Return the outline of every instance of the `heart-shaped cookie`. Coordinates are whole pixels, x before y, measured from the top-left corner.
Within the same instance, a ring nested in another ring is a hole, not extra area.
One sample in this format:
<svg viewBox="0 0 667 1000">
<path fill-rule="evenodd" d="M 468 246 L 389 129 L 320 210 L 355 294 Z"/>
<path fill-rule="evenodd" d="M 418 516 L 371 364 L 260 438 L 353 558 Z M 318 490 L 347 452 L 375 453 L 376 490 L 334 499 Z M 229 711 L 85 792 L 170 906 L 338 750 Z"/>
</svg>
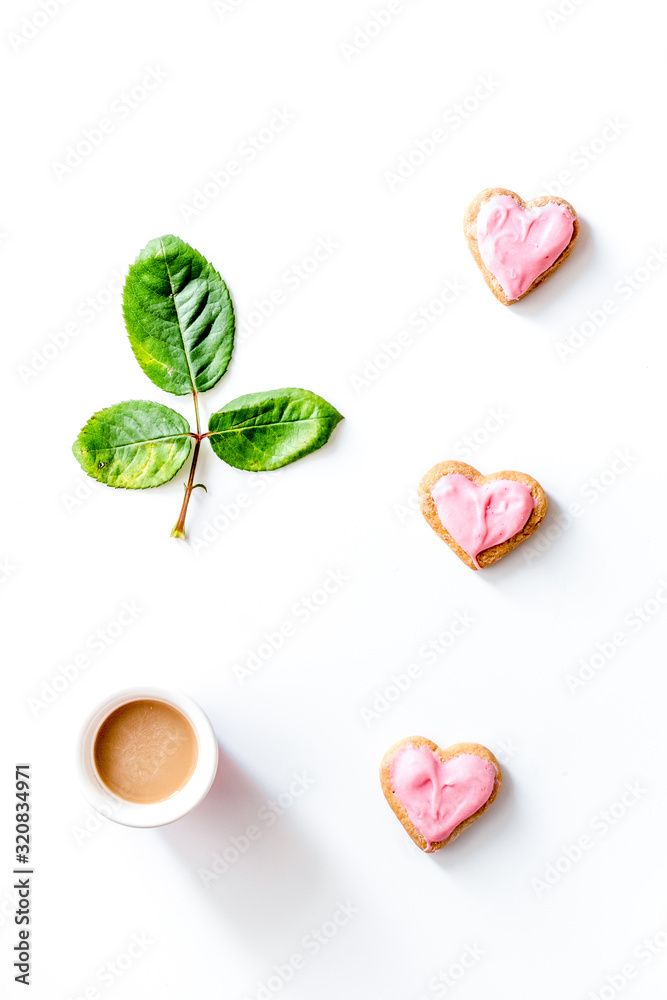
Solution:
<svg viewBox="0 0 667 1000">
<path fill-rule="evenodd" d="M 455 744 L 445 749 L 422 737 L 407 737 L 393 745 L 384 755 L 380 770 L 381 785 L 388 803 L 412 839 L 423 851 L 431 853 L 445 846 L 482 815 L 495 799 L 502 785 L 502 771 L 492 752 L 480 744 L 467 742 Z"/>
<path fill-rule="evenodd" d="M 464 218 L 464 232 L 470 250 L 487 283 L 496 297 L 505 305 L 514 303 L 530 292 L 560 267 L 572 250 L 579 233 L 579 222 L 573 207 L 562 198 L 545 196 L 526 202 L 512 190 L 501 188 L 492 188 L 482 191 L 468 206 Z"/>
<path fill-rule="evenodd" d="M 545 517 L 548 504 L 545 492 L 537 481 L 524 473 L 507 471 L 484 475 L 470 465 L 456 461 L 447 461 L 436 464 L 422 479 L 419 488 L 419 504 L 423 515 L 433 529 L 471 569 L 481 569 L 494 563 L 531 535 Z"/>
</svg>

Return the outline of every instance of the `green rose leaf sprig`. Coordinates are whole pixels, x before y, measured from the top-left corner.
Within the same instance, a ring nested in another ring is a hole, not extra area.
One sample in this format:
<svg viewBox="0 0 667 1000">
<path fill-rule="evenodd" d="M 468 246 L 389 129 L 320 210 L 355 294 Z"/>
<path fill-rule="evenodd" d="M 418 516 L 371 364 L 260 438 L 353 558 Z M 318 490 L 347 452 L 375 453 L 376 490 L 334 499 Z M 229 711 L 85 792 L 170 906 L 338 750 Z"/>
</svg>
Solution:
<svg viewBox="0 0 667 1000">
<path fill-rule="evenodd" d="M 72 449 L 85 473 L 113 488 L 142 489 L 163 485 L 176 475 L 193 452 L 182 508 L 171 537 L 185 538 L 184 523 L 192 491 L 203 484 L 194 482 L 200 446 L 207 438 L 218 457 L 233 467 L 256 472 L 273 470 L 293 462 L 325 445 L 342 416 L 330 403 L 306 389 L 288 388 L 239 396 L 210 416 L 208 431 L 201 432 L 198 395 L 216 385 L 227 370 L 233 351 L 235 324 L 232 302 L 225 281 L 203 256 L 177 237 L 170 235 L 150 241 L 130 268 L 123 293 L 123 312 L 131 346 L 140 367 L 157 387 L 176 395 L 193 395 L 196 429 L 192 431 L 187 420 L 179 413 L 160 403 L 144 400 L 125 401 L 94 413 L 81 431 Z"/>
</svg>

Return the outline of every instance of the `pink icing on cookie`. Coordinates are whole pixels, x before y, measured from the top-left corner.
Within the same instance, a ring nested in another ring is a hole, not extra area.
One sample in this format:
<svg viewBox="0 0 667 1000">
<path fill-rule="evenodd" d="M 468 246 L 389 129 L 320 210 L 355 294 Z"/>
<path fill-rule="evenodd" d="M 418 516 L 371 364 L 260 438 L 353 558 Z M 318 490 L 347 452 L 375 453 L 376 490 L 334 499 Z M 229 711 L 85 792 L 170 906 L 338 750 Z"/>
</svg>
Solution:
<svg viewBox="0 0 667 1000">
<path fill-rule="evenodd" d="M 512 537 L 524 527 L 536 503 L 529 488 L 523 483 L 512 480 L 495 479 L 479 485 L 462 474 L 452 473 L 441 477 L 432 487 L 431 492 L 439 517 L 443 525 L 461 547 L 473 560 L 477 568 L 481 568 L 477 560 L 479 553 Z"/>
<path fill-rule="evenodd" d="M 446 840 L 456 827 L 480 809 L 491 795 L 497 775 L 496 769 L 492 763 L 473 754 L 461 754 L 443 762 L 437 753 L 428 748 L 408 744 L 397 752 L 390 765 L 390 776 L 393 789 L 405 808 L 412 823 L 427 842 L 427 850 L 431 852 L 433 844 Z"/>
<path fill-rule="evenodd" d="M 483 262 L 500 283 L 507 298 L 514 301 L 525 293 L 539 275 L 549 268 L 569 244 L 573 234 L 574 220 L 572 213 L 564 206 L 553 202 L 541 206 L 524 209 L 511 196 L 501 195 L 490 199 L 482 205 L 477 217 L 477 243 Z"/>
</svg>

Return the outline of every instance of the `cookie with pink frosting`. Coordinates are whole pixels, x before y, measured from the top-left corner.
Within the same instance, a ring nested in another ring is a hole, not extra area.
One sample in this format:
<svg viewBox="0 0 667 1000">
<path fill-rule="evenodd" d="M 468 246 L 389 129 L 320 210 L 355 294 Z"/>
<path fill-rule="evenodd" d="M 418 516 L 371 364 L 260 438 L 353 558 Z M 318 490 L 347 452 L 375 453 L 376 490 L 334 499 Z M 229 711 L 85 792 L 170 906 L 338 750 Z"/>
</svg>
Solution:
<svg viewBox="0 0 667 1000">
<path fill-rule="evenodd" d="M 431 527 L 470 568 L 477 570 L 490 566 L 531 535 L 546 516 L 548 502 L 545 492 L 537 481 L 525 473 L 506 471 L 484 475 L 470 465 L 453 460 L 439 463 L 432 467 L 421 480 L 418 493 L 421 512 Z"/>
<path fill-rule="evenodd" d="M 526 202 L 515 192 L 502 188 L 492 188 L 481 191 L 468 207 L 464 217 L 464 232 L 470 250 L 488 285 L 498 300 L 507 306 L 521 299 L 557 270 L 570 254 L 579 235 L 579 223 L 575 210 L 567 201 L 559 197 L 545 196 Z"/>
<path fill-rule="evenodd" d="M 492 752 L 480 744 L 467 742 L 455 744 L 445 749 L 423 737 L 415 736 L 400 740 L 385 753 L 380 770 L 382 788 L 389 805 L 412 839 L 424 852 L 431 853 L 440 849 L 455 839 L 487 810 L 498 794 L 502 784 L 501 767 Z"/>
</svg>

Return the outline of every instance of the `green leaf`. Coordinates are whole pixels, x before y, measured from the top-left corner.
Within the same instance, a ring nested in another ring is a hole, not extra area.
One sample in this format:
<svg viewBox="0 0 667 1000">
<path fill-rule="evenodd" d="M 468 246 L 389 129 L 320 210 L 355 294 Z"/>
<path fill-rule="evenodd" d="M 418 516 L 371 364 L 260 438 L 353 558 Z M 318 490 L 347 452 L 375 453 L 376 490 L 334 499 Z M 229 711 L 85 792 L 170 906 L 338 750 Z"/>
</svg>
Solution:
<svg viewBox="0 0 667 1000">
<path fill-rule="evenodd" d="M 324 445 L 342 416 L 330 403 L 313 393 L 303 389 L 288 388 L 246 395 L 234 400 L 212 415 L 209 422 L 209 439 L 216 455 L 231 466 L 251 471 L 266 471 L 273 470 L 292 462 Z"/>
<path fill-rule="evenodd" d="M 189 424 L 182 415 L 160 403 L 135 400 L 120 403 L 95 413 L 82 430 L 73 446 L 73 452 L 84 471 L 91 477 L 112 487 L 140 489 L 158 486 L 172 479 L 185 462 L 190 452 L 193 439 L 189 435 Z"/>
<path fill-rule="evenodd" d="M 159 388 L 178 395 L 207 390 L 214 386 L 226 371 L 232 355 L 235 328 L 233 307 L 226 284 L 210 263 L 189 245 L 172 234 L 150 241 L 131 267 L 124 287 L 123 310 L 131 346 L 141 368 Z"/>
</svg>

